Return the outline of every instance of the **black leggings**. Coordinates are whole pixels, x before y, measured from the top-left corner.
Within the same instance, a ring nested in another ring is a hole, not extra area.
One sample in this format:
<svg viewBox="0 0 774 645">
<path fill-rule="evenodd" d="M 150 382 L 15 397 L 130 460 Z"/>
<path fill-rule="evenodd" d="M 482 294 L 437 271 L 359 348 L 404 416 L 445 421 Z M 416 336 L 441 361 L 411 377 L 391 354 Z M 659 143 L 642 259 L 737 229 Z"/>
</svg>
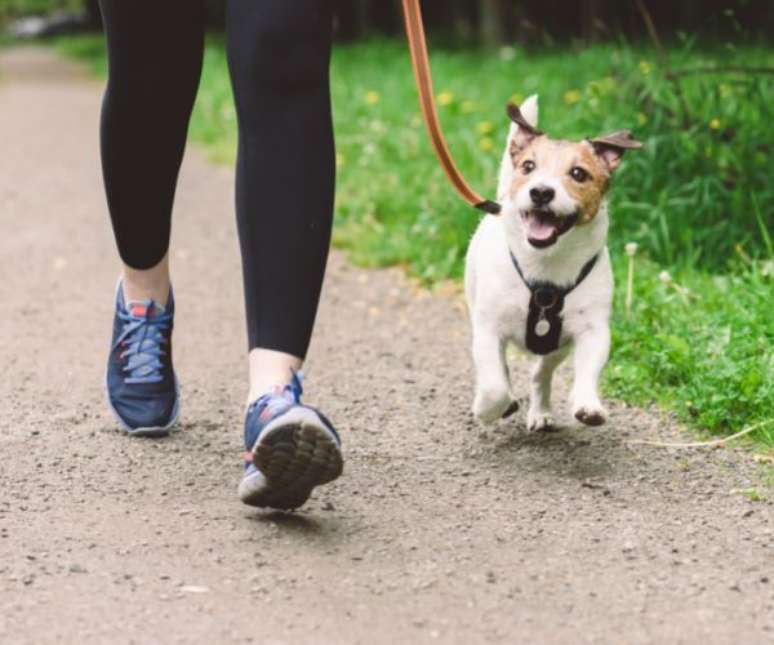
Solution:
<svg viewBox="0 0 774 645">
<path fill-rule="evenodd" d="M 331 0 L 229 0 L 227 14 L 228 57 L 239 125 L 239 140 L 236 186 L 236 212 L 241 247 L 249 345 L 305 356 L 313 327 L 329 248 L 334 195 L 335 161 L 328 74 L 332 23 Z M 109 53 L 109 79 L 102 110 L 101 143 L 104 179 L 111 218 L 120 256 L 127 265 L 139 269 L 151 268 L 167 254 L 173 200 L 191 112 L 201 73 L 204 29 L 201 0 L 100 0 Z"/>
</svg>

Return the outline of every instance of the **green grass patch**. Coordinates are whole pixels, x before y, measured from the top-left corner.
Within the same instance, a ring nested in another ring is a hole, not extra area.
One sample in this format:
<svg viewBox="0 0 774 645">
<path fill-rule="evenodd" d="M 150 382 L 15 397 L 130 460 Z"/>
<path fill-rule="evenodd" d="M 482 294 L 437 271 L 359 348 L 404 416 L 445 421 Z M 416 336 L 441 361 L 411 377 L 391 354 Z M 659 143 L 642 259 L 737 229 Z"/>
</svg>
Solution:
<svg viewBox="0 0 774 645">
<path fill-rule="evenodd" d="M 630 317 L 623 309 L 628 257 L 613 247 L 617 289 L 613 322 L 613 354 L 605 374 L 605 392 L 634 403 L 643 404 L 653 401 L 676 412 L 682 421 L 715 434 L 729 435 L 748 426 L 771 420 L 774 407 L 774 319 L 771 311 L 774 262 L 739 262 L 735 271 L 722 275 L 712 275 L 691 270 L 680 270 L 668 276 L 662 274 L 663 269 L 649 261 L 637 260 L 635 264 L 634 299 Z M 768 446 L 774 446 L 774 423 L 756 431 L 754 436 Z"/>
<path fill-rule="evenodd" d="M 107 76 L 107 59 L 105 47 L 105 41 L 103 35 L 91 34 L 89 35 L 71 36 L 53 39 L 56 48 L 62 53 L 70 57 L 75 58 L 85 63 L 93 74 L 103 77 Z"/>
<path fill-rule="evenodd" d="M 771 418 L 774 407 L 774 334 L 772 308 L 772 232 L 774 228 L 774 182 L 770 181 L 774 143 L 774 76 L 750 74 L 694 74 L 670 82 L 651 49 L 622 45 L 600 45 L 575 51 L 566 49 L 529 53 L 516 49 L 482 51 L 431 49 L 441 119 L 456 160 L 470 182 L 485 194 L 492 195 L 508 124 L 503 105 L 536 92 L 541 96 L 541 127 L 556 137 L 576 138 L 628 127 L 646 144 L 643 150 L 628 155 L 617 175 L 613 193 L 610 244 L 618 283 L 612 359 L 607 371 L 606 393 L 640 404 L 655 401 L 693 426 L 721 436 Z M 479 218 L 454 195 L 431 151 L 420 116 L 407 53 L 402 42 L 376 41 L 336 47 L 332 68 L 338 174 L 335 242 L 362 266 L 401 264 L 425 283 L 461 278 L 465 249 Z M 236 122 L 222 38 L 208 40 L 201 89 L 191 124 L 191 133 L 217 161 L 233 162 L 236 144 Z M 755 44 L 698 49 L 686 38 L 669 52 L 672 69 L 774 65 L 774 51 Z M 59 41 L 60 50 L 87 60 L 98 73 L 105 73 L 102 39 L 81 37 Z M 632 318 L 622 310 L 627 259 L 622 248 L 627 241 L 639 243 Z M 774 426 L 754 433 L 762 444 L 774 447 Z M 658 277 L 666 269 L 675 282 L 667 286 Z"/>
</svg>

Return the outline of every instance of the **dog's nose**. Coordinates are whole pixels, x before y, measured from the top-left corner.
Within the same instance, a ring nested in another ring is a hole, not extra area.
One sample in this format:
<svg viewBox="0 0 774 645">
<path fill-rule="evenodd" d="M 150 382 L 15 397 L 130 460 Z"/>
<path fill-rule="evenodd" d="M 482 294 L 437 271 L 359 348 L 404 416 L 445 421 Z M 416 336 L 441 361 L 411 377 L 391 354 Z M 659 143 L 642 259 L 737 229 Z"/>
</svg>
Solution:
<svg viewBox="0 0 774 645">
<path fill-rule="evenodd" d="M 529 193 L 533 203 L 537 206 L 543 206 L 551 202 L 555 196 L 555 189 L 546 186 L 540 185 L 532 188 Z"/>
</svg>

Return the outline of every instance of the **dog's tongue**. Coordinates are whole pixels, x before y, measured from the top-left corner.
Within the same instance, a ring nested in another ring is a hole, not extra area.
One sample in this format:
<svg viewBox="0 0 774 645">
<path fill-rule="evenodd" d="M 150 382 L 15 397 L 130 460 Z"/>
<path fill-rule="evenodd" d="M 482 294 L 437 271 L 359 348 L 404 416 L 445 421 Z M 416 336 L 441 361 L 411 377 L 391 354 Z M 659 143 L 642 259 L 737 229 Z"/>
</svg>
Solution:
<svg viewBox="0 0 774 645">
<path fill-rule="evenodd" d="M 556 231 L 556 227 L 547 221 L 535 215 L 530 215 L 527 220 L 527 229 L 528 237 L 534 240 L 547 240 L 553 236 Z"/>
</svg>

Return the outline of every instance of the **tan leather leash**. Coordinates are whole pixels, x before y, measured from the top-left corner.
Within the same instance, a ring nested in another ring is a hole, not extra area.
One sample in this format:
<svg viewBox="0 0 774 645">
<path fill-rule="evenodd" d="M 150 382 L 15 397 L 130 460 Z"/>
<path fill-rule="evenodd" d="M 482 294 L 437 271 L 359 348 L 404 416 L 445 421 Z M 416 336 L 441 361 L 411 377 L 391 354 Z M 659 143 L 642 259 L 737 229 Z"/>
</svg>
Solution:
<svg viewBox="0 0 774 645">
<path fill-rule="evenodd" d="M 413 69 L 419 94 L 420 104 L 427 129 L 436 154 L 451 183 L 463 199 L 476 208 L 490 214 L 498 214 L 501 209 L 499 204 L 476 193 L 467 183 L 455 164 L 442 132 L 435 104 L 424 28 L 420 4 L 420 0 L 403 0 L 403 10 Z"/>
</svg>

